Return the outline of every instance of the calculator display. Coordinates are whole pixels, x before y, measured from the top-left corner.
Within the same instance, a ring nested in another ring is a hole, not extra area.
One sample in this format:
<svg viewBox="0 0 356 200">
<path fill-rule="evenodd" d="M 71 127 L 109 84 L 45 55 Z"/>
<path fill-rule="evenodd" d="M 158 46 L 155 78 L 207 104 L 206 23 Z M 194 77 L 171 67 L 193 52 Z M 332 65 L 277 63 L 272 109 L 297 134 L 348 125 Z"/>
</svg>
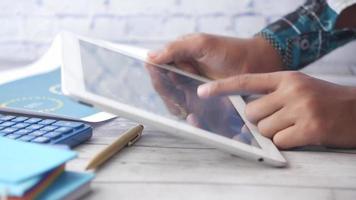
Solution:
<svg viewBox="0 0 356 200">
<path fill-rule="evenodd" d="M 227 97 L 217 97 L 206 99 L 202 99 L 197 96 L 197 87 L 203 83 L 198 80 L 176 73 L 161 67 L 146 63 L 142 61 L 96 45 L 82 41 L 80 41 L 80 51 L 84 77 L 85 87 L 89 92 L 138 108 L 145 110 L 152 113 L 185 123 L 198 128 L 257 147 L 259 147 L 253 136 L 230 101 Z"/>
</svg>

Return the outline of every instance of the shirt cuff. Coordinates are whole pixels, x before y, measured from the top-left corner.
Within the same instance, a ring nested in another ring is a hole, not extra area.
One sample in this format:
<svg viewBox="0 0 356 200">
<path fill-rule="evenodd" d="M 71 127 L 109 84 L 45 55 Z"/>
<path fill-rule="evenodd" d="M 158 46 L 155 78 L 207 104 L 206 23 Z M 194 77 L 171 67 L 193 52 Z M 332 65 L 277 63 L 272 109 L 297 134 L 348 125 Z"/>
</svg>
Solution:
<svg viewBox="0 0 356 200">
<path fill-rule="evenodd" d="M 299 8 L 294 12 L 271 24 L 262 30 L 258 35 L 266 39 L 278 52 L 281 56 L 286 69 L 291 70 L 297 70 L 320 58 L 338 47 L 343 45 L 356 38 L 356 30 L 349 29 L 339 30 L 335 30 L 334 28 L 338 15 L 327 3 L 327 1 L 316 0 L 314 1 L 311 0 Z"/>
</svg>

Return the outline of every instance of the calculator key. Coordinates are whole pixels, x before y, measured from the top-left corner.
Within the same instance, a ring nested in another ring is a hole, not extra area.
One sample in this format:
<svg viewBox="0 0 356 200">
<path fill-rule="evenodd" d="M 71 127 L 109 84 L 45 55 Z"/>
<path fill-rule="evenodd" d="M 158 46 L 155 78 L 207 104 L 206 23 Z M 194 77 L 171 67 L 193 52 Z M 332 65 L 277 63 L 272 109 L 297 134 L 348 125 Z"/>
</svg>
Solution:
<svg viewBox="0 0 356 200">
<path fill-rule="evenodd" d="M 28 135 L 35 136 L 41 136 L 47 133 L 48 132 L 44 131 L 37 130 L 32 132 Z"/>
<path fill-rule="evenodd" d="M 0 137 L 8 135 L 9 134 L 5 133 L 0 132 Z"/>
<path fill-rule="evenodd" d="M 5 137 L 12 139 L 16 139 L 22 136 L 23 135 L 14 134 L 10 134 Z"/>
<path fill-rule="evenodd" d="M 61 127 L 55 130 L 55 131 L 60 133 L 63 134 L 67 134 L 73 131 L 75 129 L 68 127 Z"/>
<path fill-rule="evenodd" d="M 18 130 L 19 129 L 15 128 L 9 127 L 10 128 L 6 128 L 0 131 L 0 132 L 9 134 L 14 132 Z"/>
<path fill-rule="evenodd" d="M 14 134 L 21 135 L 26 135 L 32 132 L 31 130 L 25 129 L 21 129 L 15 132 L 14 133 Z"/>
<path fill-rule="evenodd" d="M 12 126 L 12 127 L 20 129 L 23 128 L 27 127 L 31 124 L 25 123 L 18 123 Z"/>
<path fill-rule="evenodd" d="M 58 126 L 53 126 L 49 125 L 51 126 L 46 126 L 40 129 L 40 130 L 45 131 L 52 131 L 58 128 Z"/>
<path fill-rule="evenodd" d="M 32 124 L 40 122 L 42 119 L 38 118 L 29 118 L 29 119 L 25 121 L 25 123 L 29 123 Z"/>
<path fill-rule="evenodd" d="M 54 139 L 58 138 L 62 136 L 62 134 L 58 132 L 50 132 L 46 134 L 43 136 L 50 138 L 50 139 Z"/>
<path fill-rule="evenodd" d="M 15 116 L 7 115 L 0 117 L 0 120 L 5 121 L 7 121 L 11 120 L 15 118 Z"/>
<path fill-rule="evenodd" d="M 40 143 L 47 143 L 51 140 L 49 138 L 45 137 L 38 137 L 32 140 L 31 141 L 31 142 Z"/>
<path fill-rule="evenodd" d="M 62 121 L 61 121 L 59 121 L 55 123 L 52 125 L 61 126 L 75 128 L 79 128 L 83 126 L 84 126 L 84 124 L 79 122 Z"/>
<path fill-rule="evenodd" d="M 33 130 L 37 130 L 40 129 L 44 127 L 44 125 L 37 124 L 33 124 L 29 126 L 25 129 Z"/>
<path fill-rule="evenodd" d="M 0 127 L 7 127 L 12 126 L 17 123 L 13 122 L 7 121 L 2 123 L 1 122 Z"/>
<path fill-rule="evenodd" d="M 23 136 L 19 138 L 16 139 L 23 141 L 28 142 L 34 139 L 35 137 L 36 136 L 26 135 L 24 136 Z"/>
<path fill-rule="evenodd" d="M 29 118 L 27 117 L 17 117 L 13 119 L 10 121 L 17 122 L 23 122 Z"/>
<path fill-rule="evenodd" d="M 49 125 L 57 121 L 55 120 L 50 119 L 46 119 L 44 120 L 43 120 L 39 122 L 38 123 L 38 124 L 45 125 Z"/>
</svg>

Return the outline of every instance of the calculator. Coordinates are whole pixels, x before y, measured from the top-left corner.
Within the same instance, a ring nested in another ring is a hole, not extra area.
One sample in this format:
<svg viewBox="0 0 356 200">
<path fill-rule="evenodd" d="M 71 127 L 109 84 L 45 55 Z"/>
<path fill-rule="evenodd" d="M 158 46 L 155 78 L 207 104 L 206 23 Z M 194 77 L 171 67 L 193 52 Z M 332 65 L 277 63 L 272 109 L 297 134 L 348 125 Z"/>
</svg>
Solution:
<svg viewBox="0 0 356 200">
<path fill-rule="evenodd" d="M 44 118 L 27 116 L 23 116 L 3 114 L 0 113 L 0 137 L 4 137 L 16 140 L 27 142 L 43 144 L 59 144 L 66 145 L 72 148 L 86 141 L 91 138 L 92 134 L 92 127 L 87 124 L 81 122 L 61 120 L 58 120 L 50 118 Z"/>
</svg>

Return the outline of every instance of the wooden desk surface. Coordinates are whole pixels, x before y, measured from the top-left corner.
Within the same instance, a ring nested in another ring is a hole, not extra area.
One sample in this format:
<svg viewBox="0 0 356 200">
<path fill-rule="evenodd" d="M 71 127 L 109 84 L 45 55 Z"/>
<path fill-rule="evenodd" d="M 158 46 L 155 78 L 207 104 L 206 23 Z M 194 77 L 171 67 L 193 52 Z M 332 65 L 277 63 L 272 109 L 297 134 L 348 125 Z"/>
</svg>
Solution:
<svg viewBox="0 0 356 200">
<path fill-rule="evenodd" d="M 133 146 L 124 150 L 98 171 L 92 186 L 92 192 L 85 197 L 85 199 L 118 199 L 122 200 L 129 199 L 208 199 L 237 199 L 241 200 L 248 199 L 269 199 L 273 200 L 306 199 L 316 200 L 320 199 L 335 200 L 356 199 L 356 151 L 342 152 L 344 153 L 293 151 L 282 152 L 290 163 L 287 168 L 274 168 L 255 164 L 186 139 L 177 138 L 145 126 L 144 136 Z M 92 156 L 107 145 L 121 132 L 136 124 L 124 119 L 117 119 L 103 124 L 95 129 L 93 140 L 75 149 L 80 153 L 79 158 L 69 163 L 68 168 L 75 170 L 82 170 Z"/>
</svg>

